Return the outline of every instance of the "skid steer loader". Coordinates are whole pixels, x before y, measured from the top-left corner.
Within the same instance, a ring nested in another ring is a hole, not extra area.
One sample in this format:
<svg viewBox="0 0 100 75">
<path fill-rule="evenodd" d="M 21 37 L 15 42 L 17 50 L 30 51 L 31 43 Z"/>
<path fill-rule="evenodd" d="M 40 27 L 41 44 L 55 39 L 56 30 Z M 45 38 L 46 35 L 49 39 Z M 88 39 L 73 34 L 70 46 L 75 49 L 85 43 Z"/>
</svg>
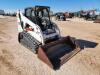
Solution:
<svg viewBox="0 0 100 75">
<path fill-rule="evenodd" d="M 57 69 L 67 61 L 73 56 L 80 51 L 80 47 L 78 45 L 75 40 L 76 39 L 69 36 L 63 37 L 61 37 L 60 32 L 60 31 L 57 25 L 50 20 L 50 16 L 49 11 L 50 13 L 50 7 L 46 6 L 36 6 L 34 7 L 29 7 L 25 9 L 24 13 L 20 13 L 22 12 L 20 11 L 17 12 L 18 26 L 18 32 L 19 30 L 18 39 L 19 43 L 20 43 L 31 50 L 33 52 L 37 54 L 38 58 L 48 65 L 49 66 L 54 69 Z"/>
</svg>

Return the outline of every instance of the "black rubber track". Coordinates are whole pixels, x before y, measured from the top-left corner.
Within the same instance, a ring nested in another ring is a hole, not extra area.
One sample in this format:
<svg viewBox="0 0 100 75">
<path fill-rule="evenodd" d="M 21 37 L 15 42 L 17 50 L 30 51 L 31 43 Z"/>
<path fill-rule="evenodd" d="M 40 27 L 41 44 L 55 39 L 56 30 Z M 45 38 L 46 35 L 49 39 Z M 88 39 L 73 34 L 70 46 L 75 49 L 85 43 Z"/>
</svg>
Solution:
<svg viewBox="0 0 100 75">
<path fill-rule="evenodd" d="M 37 52 L 37 50 L 40 44 L 37 40 L 28 33 L 24 31 L 22 33 L 21 31 L 18 35 L 18 39 L 19 43 L 20 43 L 25 46 L 25 47 L 29 49 L 36 54 Z"/>
</svg>

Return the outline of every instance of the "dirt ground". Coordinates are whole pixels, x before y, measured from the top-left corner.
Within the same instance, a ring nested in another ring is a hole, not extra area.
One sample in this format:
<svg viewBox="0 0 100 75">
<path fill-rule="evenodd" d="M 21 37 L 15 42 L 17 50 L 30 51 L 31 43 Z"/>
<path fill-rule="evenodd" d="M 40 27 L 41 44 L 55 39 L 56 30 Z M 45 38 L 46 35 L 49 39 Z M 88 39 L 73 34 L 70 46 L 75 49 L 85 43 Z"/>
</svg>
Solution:
<svg viewBox="0 0 100 75">
<path fill-rule="evenodd" d="M 17 40 L 17 36 L 18 32 L 17 31 L 17 27 L 16 18 L 10 17 L 2 17 L 4 18 L 0 18 L 0 75 L 100 75 L 100 24 L 89 22 L 80 22 L 71 20 L 65 21 L 55 21 L 58 25 L 61 31 L 62 36 L 66 36 L 69 35 L 76 38 L 80 45 L 82 49 L 81 51 L 67 62 L 58 70 L 56 70 L 56 71 L 50 68 L 44 63 L 38 59 L 36 55 L 29 50 L 24 47 L 20 44 L 19 44 Z"/>
</svg>

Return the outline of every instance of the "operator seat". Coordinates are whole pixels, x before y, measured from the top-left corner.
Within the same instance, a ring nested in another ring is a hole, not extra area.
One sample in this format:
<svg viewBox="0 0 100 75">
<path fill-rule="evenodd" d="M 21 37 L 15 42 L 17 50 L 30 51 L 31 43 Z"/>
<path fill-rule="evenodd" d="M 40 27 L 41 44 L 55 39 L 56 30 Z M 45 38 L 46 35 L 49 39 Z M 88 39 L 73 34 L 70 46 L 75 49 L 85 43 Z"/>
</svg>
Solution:
<svg viewBox="0 0 100 75">
<path fill-rule="evenodd" d="M 44 31 L 46 30 L 44 26 L 43 24 L 42 26 L 42 18 L 38 17 L 36 17 L 36 18 L 37 23 L 35 24 L 38 24 L 43 32 Z"/>
</svg>

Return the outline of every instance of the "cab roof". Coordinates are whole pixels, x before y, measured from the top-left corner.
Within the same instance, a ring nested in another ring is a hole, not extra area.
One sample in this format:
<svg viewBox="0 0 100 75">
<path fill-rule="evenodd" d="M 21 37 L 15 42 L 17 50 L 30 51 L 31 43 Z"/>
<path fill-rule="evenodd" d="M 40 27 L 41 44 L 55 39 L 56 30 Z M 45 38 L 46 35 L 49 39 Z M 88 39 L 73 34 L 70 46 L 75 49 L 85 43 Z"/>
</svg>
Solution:
<svg viewBox="0 0 100 75">
<path fill-rule="evenodd" d="M 38 5 L 34 7 L 29 7 L 25 8 L 25 10 L 28 9 L 38 10 L 49 9 L 51 8 L 48 6 L 38 6 Z"/>
</svg>

